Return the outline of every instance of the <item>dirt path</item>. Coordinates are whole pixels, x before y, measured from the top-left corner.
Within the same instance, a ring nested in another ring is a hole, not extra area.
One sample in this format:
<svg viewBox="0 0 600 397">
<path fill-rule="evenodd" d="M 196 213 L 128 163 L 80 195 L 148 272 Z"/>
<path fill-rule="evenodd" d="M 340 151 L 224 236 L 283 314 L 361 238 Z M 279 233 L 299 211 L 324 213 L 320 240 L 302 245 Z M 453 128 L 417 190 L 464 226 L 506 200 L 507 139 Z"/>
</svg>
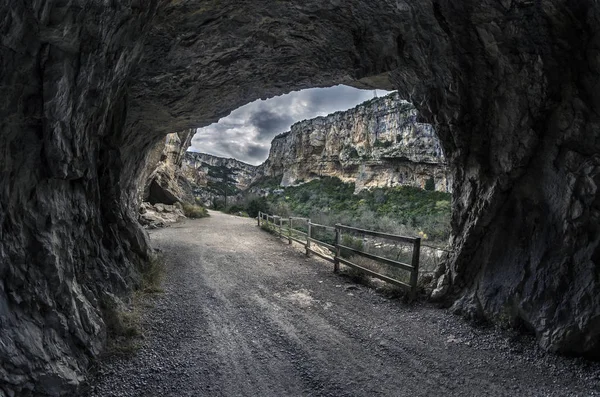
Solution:
<svg viewBox="0 0 600 397">
<path fill-rule="evenodd" d="M 210 218 L 190 221 L 151 233 L 153 244 L 164 252 L 168 268 L 165 292 L 156 298 L 155 307 L 146 314 L 146 338 L 141 349 L 133 357 L 113 359 L 103 363 L 89 395 L 100 396 L 435 396 L 600 396 L 600 368 L 597 364 L 545 355 L 537 351 L 529 339 L 510 340 L 509 335 L 486 329 L 476 329 L 444 311 L 424 305 L 409 306 L 397 300 L 389 300 L 368 288 L 352 284 L 332 273 L 332 265 L 314 258 L 307 259 L 301 252 L 256 227 L 255 221 L 212 212 Z"/>
</svg>

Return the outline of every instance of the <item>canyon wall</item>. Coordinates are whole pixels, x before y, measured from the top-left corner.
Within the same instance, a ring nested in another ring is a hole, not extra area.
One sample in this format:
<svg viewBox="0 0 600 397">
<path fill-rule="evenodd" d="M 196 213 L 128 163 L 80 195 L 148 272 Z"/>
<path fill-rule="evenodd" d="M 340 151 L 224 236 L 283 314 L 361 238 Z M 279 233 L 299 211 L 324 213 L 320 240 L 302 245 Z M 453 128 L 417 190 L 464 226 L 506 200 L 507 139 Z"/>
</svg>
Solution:
<svg viewBox="0 0 600 397">
<path fill-rule="evenodd" d="M 94 1 L 40 1 L 8 0 L 0 2 L 0 84 L 3 94 L 0 104 L 0 395 L 12 397 L 75 395 L 84 379 L 92 359 L 103 351 L 108 335 L 104 315 L 106 308 L 119 305 L 119 297 L 126 300 L 132 289 L 140 283 L 139 271 L 145 268 L 152 254 L 147 236 L 138 224 L 136 179 L 145 166 L 150 150 L 159 140 L 151 137 L 136 137 L 125 132 L 128 84 L 143 53 L 143 43 L 158 8 L 158 1 L 114 1 L 109 3 Z"/>
<path fill-rule="evenodd" d="M 193 152 L 187 152 L 184 157 L 182 169 L 186 176 L 198 186 L 206 186 L 210 180 L 216 181 L 222 181 L 222 177 L 218 176 L 219 170 L 224 171 L 226 170 L 226 174 L 232 179 L 231 183 L 237 190 L 245 190 L 250 184 L 256 172 L 257 167 L 232 158 L 225 158 L 203 153 Z"/>
<path fill-rule="evenodd" d="M 355 183 L 357 192 L 368 187 L 389 187 L 408 185 L 424 188 L 429 181 L 433 182 L 435 190 L 447 192 L 452 190 L 442 148 L 431 125 L 417 122 L 417 110 L 408 102 L 401 100 L 397 92 L 384 97 L 372 99 L 349 110 L 297 123 L 292 126 L 290 131 L 277 136 L 272 142 L 268 160 L 259 166 L 254 181 L 266 177 L 282 176 L 281 185 L 286 186 L 308 181 L 323 176 L 337 177 L 346 182 Z"/>
<path fill-rule="evenodd" d="M 216 200 L 224 200 L 224 196 L 232 196 L 247 188 L 250 184 L 256 172 L 257 167 L 232 158 L 223 158 L 203 153 L 191 152 L 187 152 L 182 167 L 182 173 L 192 187 L 193 193 L 196 198 L 202 201 L 203 205 L 208 206 L 212 206 Z"/>
<path fill-rule="evenodd" d="M 0 115 L 0 392 L 9 396 L 75 395 L 91 360 L 101 352 L 107 338 L 103 312 L 106 302 L 126 299 L 151 255 L 148 238 L 137 222 L 139 187 L 151 152 L 167 133 L 208 125 L 245 103 L 299 89 L 345 84 L 363 88 L 395 89 L 417 107 L 421 118 L 435 127 L 452 173 L 454 250 L 445 272 L 451 284 L 446 302 L 464 316 L 526 327 L 535 333 L 542 349 L 600 358 L 600 75 L 600 6 L 596 0 L 463 0 L 322 0 L 241 2 L 236 0 L 114 0 L 110 1 L 8 0 L 0 3 L 0 84 L 3 93 Z"/>
<path fill-rule="evenodd" d="M 139 179 L 144 181 L 141 191 L 142 193 L 142 200 L 152 204 L 161 203 L 170 205 L 180 202 L 194 202 L 194 198 L 192 192 L 192 187 L 183 172 L 187 148 L 191 145 L 191 140 L 195 132 L 193 128 L 181 132 L 168 134 L 163 141 L 159 142 L 152 150 L 146 165 L 145 174 Z"/>
</svg>

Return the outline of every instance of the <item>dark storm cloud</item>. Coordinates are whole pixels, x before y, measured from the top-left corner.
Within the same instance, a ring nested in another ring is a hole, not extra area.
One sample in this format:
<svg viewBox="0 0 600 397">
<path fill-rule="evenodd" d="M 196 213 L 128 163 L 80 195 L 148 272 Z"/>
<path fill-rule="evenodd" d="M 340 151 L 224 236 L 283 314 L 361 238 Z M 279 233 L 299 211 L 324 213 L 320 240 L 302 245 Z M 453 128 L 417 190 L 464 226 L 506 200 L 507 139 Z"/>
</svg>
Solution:
<svg viewBox="0 0 600 397">
<path fill-rule="evenodd" d="M 260 145 L 249 145 L 247 149 L 247 153 L 250 158 L 266 158 L 270 149 L 271 148 Z"/>
<path fill-rule="evenodd" d="M 374 97 L 374 92 L 357 89 L 345 86 L 336 86 L 328 88 L 317 88 L 294 92 L 266 100 L 258 100 L 237 109 L 228 116 L 207 127 L 198 129 L 192 141 L 192 146 L 189 150 L 207 153 L 222 157 L 231 157 L 256 165 L 261 163 L 267 158 L 271 141 L 275 135 L 289 130 L 292 124 L 299 121 L 329 114 L 338 111 L 348 109 Z M 378 91 L 379 96 L 385 96 L 388 92 Z"/>
<path fill-rule="evenodd" d="M 248 123 L 255 126 L 257 130 L 259 138 L 266 137 L 270 139 L 275 135 L 288 129 L 295 121 L 292 117 L 286 114 L 279 114 L 267 109 L 260 110 L 250 116 Z"/>
</svg>

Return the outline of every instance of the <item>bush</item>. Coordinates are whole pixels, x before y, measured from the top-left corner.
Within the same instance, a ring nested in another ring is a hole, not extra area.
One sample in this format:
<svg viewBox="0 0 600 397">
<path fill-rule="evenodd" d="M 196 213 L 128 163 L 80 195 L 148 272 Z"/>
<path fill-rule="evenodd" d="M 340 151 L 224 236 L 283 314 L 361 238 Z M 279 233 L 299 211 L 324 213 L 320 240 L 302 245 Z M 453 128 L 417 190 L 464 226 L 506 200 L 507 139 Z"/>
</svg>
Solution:
<svg viewBox="0 0 600 397">
<path fill-rule="evenodd" d="M 286 218 L 290 216 L 292 212 L 290 209 L 289 205 L 285 202 L 281 201 L 278 201 L 270 206 L 269 207 L 269 212 L 275 215 L 277 215 Z"/>
<path fill-rule="evenodd" d="M 392 146 L 394 142 L 386 140 L 384 141 L 377 139 L 375 141 L 373 146 L 379 148 L 388 148 Z"/>
<path fill-rule="evenodd" d="M 416 236 L 421 232 L 431 240 L 445 243 L 448 239 L 450 231 L 451 195 L 443 192 L 429 191 L 415 187 L 405 186 L 390 188 L 378 188 L 366 190 L 354 195 L 355 185 L 352 183 L 345 183 L 337 178 L 323 177 L 300 185 L 286 187 L 283 195 L 271 195 L 266 198 L 254 198 L 246 205 L 249 216 L 256 217 L 259 211 L 267 212 L 282 216 L 294 216 L 307 217 L 320 224 L 331 225 L 338 223 L 356 227 L 409 236 Z"/>
<path fill-rule="evenodd" d="M 265 197 L 254 197 L 249 200 L 246 206 L 246 211 L 250 217 L 255 218 L 258 216 L 259 212 L 268 212 L 268 205 L 267 201 Z"/>
<path fill-rule="evenodd" d="M 145 293 L 150 293 L 163 292 L 160 286 L 164 277 L 165 271 L 165 265 L 164 258 L 158 255 L 152 257 L 146 266 L 141 270 L 142 276 L 142 282 L 140 290 Z"/>
<path fill-rule="evenodd" d="M 185 216 L 192 219 L 208 217 L 209 215 L 207 209 L 199 205 L 193 204 L 183 204 L 183 211 Z"/>
<path fill-rule="evenodd" d="M 360 251 L 364 251 L 364 246 L 362 238 L 357 238 L 347 234 L 342 235 L 341 245 L 343 245 Z M 351 250 L 343 249 L 339 252 L 342 257 L 347 259 L 352 257 L 354 254 Z"/>
<path fill-rule="evenodd" d="M 225 209 L 226 208 L 224 199 L 214 198 L 213 197 L 212 204 L 212 209 L 219 211 L 221 211 Z"/>
<path fill-rule="evenodd" d="M 435 191 L 435 183 L 434 178 L 430 178 L 426 181 L 424 189 L 427 191 Z"/>
<path fill-rule="evenodd" d="M 245 208 L 242 206 L 237 204 L 233 204 L 226 208 L 225 212 L 229 214 L 234 214 L 238 213 L 245 212 Z"/>
<path fill-rule="evenodd" d="M 349 154 L 348 154 L 351 159 L 358 159 L 360 157 L 356 148 L 353 147 L 349 149 Z"/>
</svg>

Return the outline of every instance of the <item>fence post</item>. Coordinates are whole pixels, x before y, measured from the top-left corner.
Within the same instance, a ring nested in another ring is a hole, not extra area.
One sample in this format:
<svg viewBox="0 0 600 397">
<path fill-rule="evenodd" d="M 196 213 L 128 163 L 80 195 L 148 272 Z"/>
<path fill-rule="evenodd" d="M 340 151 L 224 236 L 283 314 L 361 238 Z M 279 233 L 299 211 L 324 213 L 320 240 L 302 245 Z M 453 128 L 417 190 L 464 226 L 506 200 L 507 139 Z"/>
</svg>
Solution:
<svg viewBox="0 0 600 397">
<path fill-rule="evenodd" d="M 413 268 L 411 274 L 410 282 L 411 288 L 410 299 L 413 300 L 416 298 L 418 278 L 419 272 L 420 250 L 421 240 L 420 238 L 416 238 L 414 242 L 413 249 L 412 262 L 411 264 Z"/>
<path fill-rule="evenodd" d="M 282 232 L 283 218 L 281 217 L 279 217 L 279 238 L 283 237 L 282 236 Z"/>
<path fill-rule="evenodd" d="M 310 253 L 311 243 L 310 239 L 311 237 L 311 221 L 312 220 L 308 219 L 308 224 L 307 237 L 306 250 L 306 254 L 308 257 Z"/>
<path fill-rule="evenodd" d="M 334 272 L 339 272 L 339 263 L 340 249 L 341 231 L 337 224 L 335 227 L 335 246 L 336 250 L 334 258 Z"/>
<path fill-rule="evenodd" d="M 262 212 L 259 211 L 258 218 L 258 225 L 260 228 L 261 224 L 260 224 L 261 222 Z"/>
<path fill-rule="evenodd" d="M 292 242 L 292 220 L 293 222 L 292 217 L 289 217 L 288 222 L 288 242 L 291 246 Z"/>
</svg>

